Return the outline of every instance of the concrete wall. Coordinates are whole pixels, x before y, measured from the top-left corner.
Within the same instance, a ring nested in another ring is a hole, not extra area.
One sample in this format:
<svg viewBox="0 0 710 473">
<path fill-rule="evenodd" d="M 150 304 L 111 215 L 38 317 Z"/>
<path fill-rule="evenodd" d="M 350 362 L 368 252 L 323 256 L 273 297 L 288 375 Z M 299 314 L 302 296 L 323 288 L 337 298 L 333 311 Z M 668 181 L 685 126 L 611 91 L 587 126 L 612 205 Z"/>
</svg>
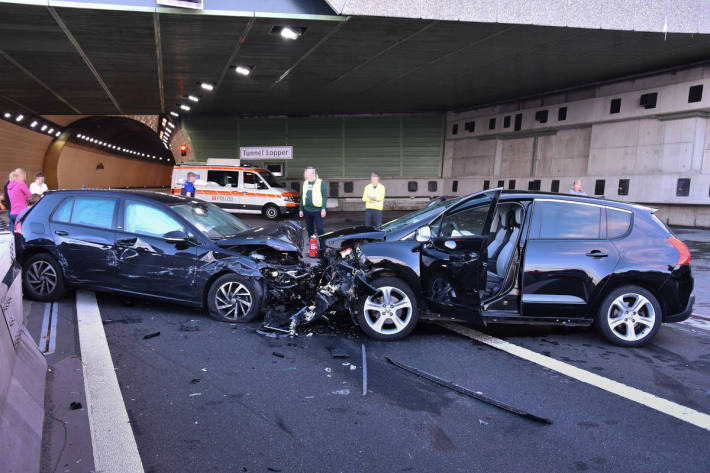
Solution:
<svg viewBox="0 0 710 473">
<path fill-rule="evenodd" d="M 28 175 L 28 182 L 38 172 L 42 171 L 46 151 L 53 138 L 41 133 L 37 133 L 25 128 L 15 125 L 0 119 L 0 187 L 4 186 L 10 172 L 19 167 L 25 169 Z"/>
<path fill-rule="evenodd" d="M 47 364 L 25 326 L 23 311 L 20 270 L 14 263 L 14 236 L 9 233 L 1 233 L 0 238 L 0 305 L 3 309 L 0 315 L 0 471 L 11 473 L 29 473 L 39 471 L 40 463 L 40 454 L 44 417 L 44 395 Z"/>
</svg>

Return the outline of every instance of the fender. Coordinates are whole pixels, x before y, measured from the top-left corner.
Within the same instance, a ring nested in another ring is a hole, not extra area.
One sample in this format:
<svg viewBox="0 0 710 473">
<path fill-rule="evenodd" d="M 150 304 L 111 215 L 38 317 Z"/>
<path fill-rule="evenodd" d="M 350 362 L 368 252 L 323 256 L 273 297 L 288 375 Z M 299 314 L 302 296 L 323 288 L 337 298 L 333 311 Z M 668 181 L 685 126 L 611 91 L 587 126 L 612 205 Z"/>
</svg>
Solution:
<svg viewBox="0 0 710 473">
<path fill-rule="evenodd" d="M 405 281 L 421 299 L 420 271 L 421 265 L 421 243 L 414 241 L 402 240 L 404 241 L 374 242 L 362 245 L 360 249 L 365 259 L 365 265 L 368 270 L 368 280 L 372 280 L 380 274 L 385 273 L 391 273 Z"/>
</svg>

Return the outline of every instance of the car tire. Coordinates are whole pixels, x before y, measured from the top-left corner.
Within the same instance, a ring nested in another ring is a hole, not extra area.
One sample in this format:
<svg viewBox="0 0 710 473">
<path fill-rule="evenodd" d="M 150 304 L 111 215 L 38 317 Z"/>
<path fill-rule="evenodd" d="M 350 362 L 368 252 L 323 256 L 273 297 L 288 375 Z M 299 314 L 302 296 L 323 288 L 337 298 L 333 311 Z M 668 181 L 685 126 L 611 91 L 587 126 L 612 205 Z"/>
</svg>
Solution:
<svg viewBox="0 0 710 473">
<path fill-rule="evenodd" d="M 217 320 L 234 323 L 244 323 L 251 322 L 259 316 L 261 307 L 261 296 L 254 282 L 237 274 L 231 273 L 217 278 L 211 286 L 207 296 L 207 303 L 210 316 Z"/>
<path fill-rule="evenodd" d="M 361 298 L 358 302 L 357 322 L 365 334 L 374 339 L 386 341 L 401 339 L 410 334 L 416 326 L 419 316 L 416 296 L 412 289 L 403 281 L 395 277 L 381 277 L 370 284 L 378 289 L 377 293 L 371 296 Z M 386 303 L 389 298 L 390 304 Z"/>
<path fill-rule="evenodd" d="M 67 293 L 62 270 L 56 259 L 48 253 L 40 253 L 29 258 L 24 264 L 22 274 L 23 290 L 25 295 L 34 300 L 46 302 L 59 300 Z"/>
<path fill-rule="evenodd" d="M 656 335 L 662 323 L 662 307 L 654 295 L 642 287 L 630 285 L 614 289 L 606 296 L 600 305 L 595 322 L 597 331 L 613 344 L 624 347 L 638 347 L 646 344 Z"/>
<path fill-rule="evenodd" d="M 264 216 L 270 220 L 275 220 L 279 218 L 281 214 L 280 210 L 277 205 L 272 204 L 268 204 L 266 205 L 265 205 L 262 212 Z"/>
</svg>

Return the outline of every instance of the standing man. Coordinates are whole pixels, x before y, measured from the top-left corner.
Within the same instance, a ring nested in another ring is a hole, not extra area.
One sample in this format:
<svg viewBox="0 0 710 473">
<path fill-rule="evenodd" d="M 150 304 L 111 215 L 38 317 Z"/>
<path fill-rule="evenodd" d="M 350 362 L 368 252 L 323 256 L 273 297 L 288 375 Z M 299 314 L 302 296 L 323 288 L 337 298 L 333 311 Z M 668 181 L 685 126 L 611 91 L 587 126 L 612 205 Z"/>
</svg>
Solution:
<svg viewBox="0 0 710 473">
<path fill-rule="evenodd" d="M 45 182 L 45 176 L 41 171 L 35 175 L 35 179 L 30 185 L 29 189 L 32 194 L 42 195 L 49 189 Z"/>
<path fill-rule="evenodd" d="M 578 179 L 573 182 L 573 186 L 572 187 L 568 192 L 568 194 L 578 195 L 583 196 L 587 196 L 587 194 L 583 189 L 582 184 L 582 180 Z"/>
<path fill-rule="evenodd" d="M 301 204 L 299 214 L 301 218 L 305 217 L 307 230 L 309 237 L 315 234 L 319 235 L 323 234 L 323 219 L 326 215 L 327 194 L 326 185 L 324 181 L 318 177 L 315 168 L 311 167 L 307 167 L 304 171 L 304 180 L 301 195 Z M 318 233 L 314 233 L 314 225 L 317 232 Z"/>
<path fill-rule="evenodd" d="M 365 203 L 366 208 L 365 219 L 365 225 L 377 228 L 382 225 L 382 213 L 385 196 L 385 186 L 379 183 L 379 174 L 376 172 L 371 172 L 371 183 L 366 186 L 364 190 L 362 199 Z"/>
<path fill-rule="evenodd" d="M 184 186 L 181 192 L 181 195 L 189 197 L 195 197 L 195 190 L 194 183 L 196 179 L 196 174 L 192 172 L 188 172 L 186 182 L 185 180 Z"/>
</svg>

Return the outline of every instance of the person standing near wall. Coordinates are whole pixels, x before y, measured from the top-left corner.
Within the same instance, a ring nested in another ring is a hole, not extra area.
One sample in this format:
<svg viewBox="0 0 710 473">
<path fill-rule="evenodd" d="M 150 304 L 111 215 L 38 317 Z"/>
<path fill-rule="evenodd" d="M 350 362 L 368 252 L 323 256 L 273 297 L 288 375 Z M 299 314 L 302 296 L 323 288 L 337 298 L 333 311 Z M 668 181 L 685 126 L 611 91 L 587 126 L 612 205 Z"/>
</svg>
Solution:
<svg viewBox="0 0 710 473">
<path fill-rule="evenodd" d="M 379 174 L 376 172 L 371 172 L 371 183 L 365 186 L 362 199 L 365 203 L 366 212 L 365 213 L 365 225 L 377 228 L 382 225 L 382 213 L 385 196 L 385 186 L 379 183 Z"/>
<path fill-rule="evenodd" d="M 8 185 L 8 193 L 10 202 L 9 219 L 9 227 L 11 231 L 14 227 L 17 216 L 23 209 L 27 207 L 27 200 L 31 195 L 31 193 L 25 182 L 26 178 L 26 173 L 23 169 L 19 168 L 10 173 L 10 178 L 11 182 Z"/>
<path fill-rule="evenodd" d="M 196 174 L 192 172 L 188 172 L 186 182 L 185 180 L 184 186 L 181 192 L 181 195 L 189 197 L 195 197 L 195 190 L 194 183 L 196 179 Z"/>
<path fill-rule="evenodd" d="M 578 179 L 573 182 L 572 188 L 568 191 L 568 194 L 584 196 L 587 196 L 587 194 L 583 189 L 582 183 L 581 179 Z"/>
<path fill-rule="evenodd" d="M 29 189 L 32 194 L 42 195 L 49 189 L 45 182 L 45 176 L 41 171 L 35 175 L 35 179 L 30 185 Z"/>
<path fill-rule="evenodd" d="M 301 199 L 301 204 L 299 214 L 301 218 L 305 217 L 308 234 L 309 237 L 315 234 L 319 235 L 323 234 L 323 220 L 326 216 L 327 194 L 326 183 L 318 177 L 316 170 L 312 167 L 309 167 L 304 170 L 304 181 L 302 186 Z"/>
</svg>

